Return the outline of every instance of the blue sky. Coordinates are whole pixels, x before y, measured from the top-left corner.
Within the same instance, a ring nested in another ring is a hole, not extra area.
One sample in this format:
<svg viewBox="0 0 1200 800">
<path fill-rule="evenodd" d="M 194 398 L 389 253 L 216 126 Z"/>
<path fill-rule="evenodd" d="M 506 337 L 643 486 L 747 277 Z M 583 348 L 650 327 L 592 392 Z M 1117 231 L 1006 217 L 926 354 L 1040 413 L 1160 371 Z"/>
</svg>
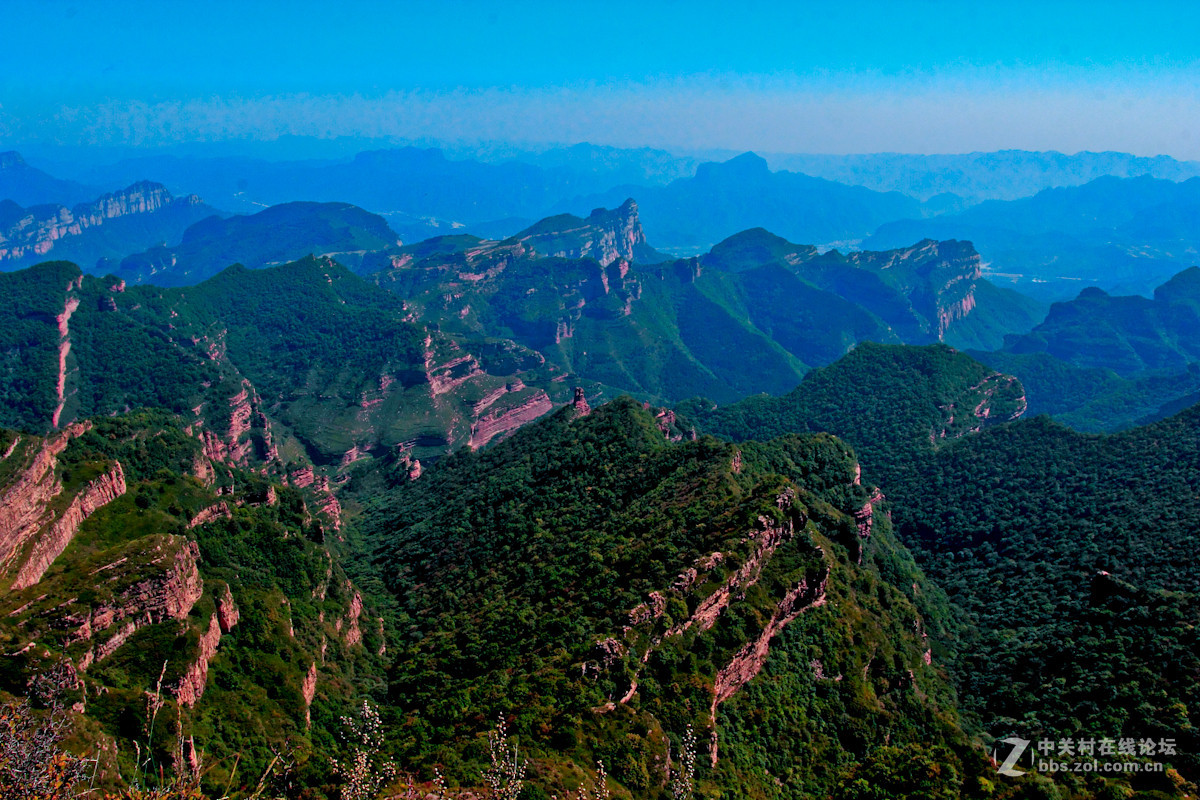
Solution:
<svg viewBox="0 0 1200 800">
<path fill-rule="evenodd" d="M 0 60 L 0 143 L 147 145 L 228 139 L 268 140 L 280 135 L 389 137 L 457 142 L 506 141 L 530 145 L 581 142 L 687 150 L 723 149 L 786 152 L 957 152 L 1006 148 L 1119 150 L 1200 159 L 1200 3 L 1013 2 L 753 3 L 733 11 L 732 3 L 406 2 L 378 3 L 80 2 L 5 0 L 3 15 L 8 33 Z"/>
</svg>

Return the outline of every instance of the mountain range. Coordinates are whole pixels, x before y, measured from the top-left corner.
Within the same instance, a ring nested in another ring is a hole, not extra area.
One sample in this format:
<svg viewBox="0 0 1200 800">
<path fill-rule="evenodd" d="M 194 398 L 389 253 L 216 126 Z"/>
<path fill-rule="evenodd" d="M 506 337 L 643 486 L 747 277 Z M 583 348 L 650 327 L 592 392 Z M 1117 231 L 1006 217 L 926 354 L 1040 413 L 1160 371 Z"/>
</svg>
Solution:
<svg viewBox="0 0 1200 800">
<path fill-rule="evenodd" d="M 1133 178 L 1103 177 L 1081 186 L 1045 190 L 1021 200 L 986 202 L 957 214 L 931 219 L 896 221 L 881 226 L 863 245 L 883 248 L 921 236 L 970 239 L 985 257 L 988 273 L 995 281 L 1010 280 L 1023 292 L 1048 299 L 1067 299 L 1089 285 L 1120 294 L 1149 294 L 1152 288 L 1195 261 L 1199 246 L 1192 222 L 1200 199 L 1200 179 L 1193 178 L 1180 183 L 1145 176 Z"/>
<path fill-rule="evenodd" d="M 196 195 L 176 198 L 160 184 L 140 181 L 120 191 L 103 195 L 90 202 L 76 204 L 73 208 L 55 204 L 37 205 L 25 208 L 10 200 L 0 200 L 0 268 L 9 269 L 31 265 L 50 257 L 76 260 L 92 270 L 104 271 L 106 262 L 145 248 L 177 240 L 190 225 L 214 214 L 214 209 L 204 205 Z"/>
<path fill-rule="evenodd" d="M 344 198 L 289 200 L 232 218 L 150 182 L 76 206 L 0 203 L 9 269 L 0 275 L 0 795 L 13 748 L 39 742 L 30 774 L 51 775 L 77 752 L 93 758 L 88 786 L 111 796 L 315 800 L 406 797 L 519 798 L 937 800 L 1187 800 L 1200 778 L 1196 485 L 1200 484 L 1200 268 L 1171 268 L 1146 296 L 1090 286 L 1048 305 L 1000 285 L 989 251 L 964 238 L 914 238 L 884 249 L 835 248 L 817 234 L 900 236 L 924 214 L 937 223 L 1055 242 L 1096 242 L 1167 269 L 1186 242 L 1190 183 L 1117 177 L 966 210 L 951 196 L 919 201 L 769 169 L 756 155 L 697 165 L 654 151 L 577 148 L 533 156 L 495 150 L 492 165 L 415 149 L 315 164 L 268 165 L 279 187 L 304 174 L 322 191 L 357 185 L 367 198 L 418 203 L 422 180 L 445 181 L 429 199 L 453 211 L 477 202 L 483 226 L 403 243 L 409 211 L 378 214 Z M 961 182 L 985 185 L 1008 159 L 1016 187 L 1043 158 L 1073 181 L 1092 169 L 1185 169 L 1176 162 L 1006 154 L 965 164 Z M 1107 769 L 1073 772 L 1059 745 L 1086 737 Z M 532 208 L 563 188 L 580 192 L 530 217 L 485 218 L 509 201 Z M 597 202 L 618 173 L 657 183 Z M 1031 743 L 1016 775 L 997 767 L 1015 740 Z M 887 171 L 919 168 L 900 158 L 844 165 Z M 486 184 L 518 179 L 508 200 Z M 914 218 L 888 227 L 889 207 Z"/>
</svg>

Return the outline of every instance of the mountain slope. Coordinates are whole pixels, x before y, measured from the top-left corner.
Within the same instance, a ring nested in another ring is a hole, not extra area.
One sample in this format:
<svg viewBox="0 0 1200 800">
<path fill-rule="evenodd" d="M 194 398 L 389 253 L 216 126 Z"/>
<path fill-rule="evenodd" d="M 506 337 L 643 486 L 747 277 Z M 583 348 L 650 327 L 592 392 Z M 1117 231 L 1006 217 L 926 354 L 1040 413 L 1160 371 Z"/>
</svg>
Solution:
<svg viewBox="0 0 1200 800">
<path fill-rule="evenodd" d="M 1196 486 L 1200 441 L 1200 407 L 1122 435 L 1098 436 L 1077 433 L 1043 418 L 1006 423 L 1020 407 L 1019 383 L 946 348 L 888 348 L 862 345 L 842 361 L 813 373 L 787 398 L 754 398 L 721 410 L 697 403 L 680 406 L 679 421 L 739 439 L 790 431 L 825 430 L 846 438 L 861 456 L 864 477 L 878 483 L 890 502 L 897 533 L 935 584 L 946 589 L 953 608 L 945 628 L 934 628 L 969 717 L 993 738 L 1058 739 L 1089 730 L 1104 738 L 1170 739 L 1179 746 L 1173 757 L 1158 757 L 1179 771 L 1173 775 L 1132 777 L 1124 788 L 1180 796 L 1198 777 L 1195 700 L 1200 687 L 1200 666 L 1196 659 Z M 979 433 L 955 438 L 956 433 L 979 427 Z"/>
<path fill-rule="evenodd" d="M 261 464 L 277 474 L 315 464 L 326 476 L 370 455 L 407 462 L 440 454 L 464 444 L 481 445 L 571 399 L 572 386 L 538 354 L 511 342 L 451 336 L 413 324 L 407 304 L 328 259 L 308 259 L 269 269 L 230 268 L 198 286 L 176 289 L 126 285 L 118 279 L 83 276 L 75 265 L 55 262 L 0 276 L 0 343 L 5 344 L 0 380 L 0 423 L 39 433 L 84 417 L 148 405 L 173 410 L 207 431 L 209 446 L 241 465 Z"/>
<path fill-rule="evenodd" d="M 566 216 L 550 218 L 499 243 L 468 236 L 442 237 L 365 260 L 363 270 L 379 267 L 370 277 L 409 301 L 417 319 L 454 335 L 509 339 L 542 354 L 550 363 L 605 392 L 633 391 L 656 400 L 676 401 L 699 394 L 725 403 L 758 391 L 781 393 L 792 387 L 808 367 L 830 364 L 862 340 L 921 343 L 942 340 L 998 346 L 1005 333 L 1026 331 L 1035 324 L 1038 304 L 981 282 L 979 257 L 968 243 L 928 241 L 889 252 L 820 253 L 756 227 L 728 238 L 701 258 L 646 264 L 639 206 L 631 200 L 612 212 L 595 211 L 587 220 Z"/>
<path fill-rule="evenodd" d="M 8 200 L 20 206 L 33 206 L 51 204 L 68 206 L 86 201 L 96 196 L 97 192 L 76 182 L 58 179 L 30 165 L 16 151 L 0 152 L 0 200 Z"/>
<path fill-rule="evenodd" d="M 0 668 L 0 685 L 7 692 L 47 691 L 75 709 L 74 740 L 99 754 L 93 786 L 113 791 L 131 779 L 153 785 L 162 766 L 167 775 L 194 773 L 213 796 L 234 781 L 239 767 L 261 776 L 283 747 L 315 754 L 313 761 L 295 765 L 295 776 L 317 785 L 332 779 L 325 759 L 333 753 L 339 715 L 352 706 L 357 682 L 382 673 L 380 620 L 362 605 L 362 596 L 322 544 L 323 526 L 309 509 L 316 496 L 208 459 L 200 440 L 169 414 L 142 412 L 76 424 L 47 438 L 0 430 L 0 517 L 5 561 L 0 576 L 0 639 L 8 654 Z"/>
<path fill-rule="evenodd" d="M 710 440 L 667 443 L 650 413 L 626 398 L 587 413 L 567 408 L 487 451 L 448 458 L 418 481 L 377 500 L 369 527 L 404 617 L 400 627 L 411 643 L 392 671 L 391 696 L 398 707 L 397 723 L 414 734 L 404 745 L 411 760 L 459 765 L 462 739 L 495 714 L 514 714 L 512 724 L 546 791 L 562 791 L 581 765 L 590 774 L 593 758 L 603 758 L 615 790 L 653 797 L 666 783 L 665 758 L 689 723 L 698 731 L 698 792 L 722 790 L 732 796 L 807 796 L 832 791 L 845 776 L 844 768 L 884 741 L 939 751 L 950 765 L 937 785 L 947 790 L 978 774 L 983 762 L 939 706 L 949 698 L 924 653 L 919 617 L 905 594 L 917 576 L 890 538 L 885 516 L 873 513 L 869 490 L 857 484 L 853 454 L 831 437 L 798 437 L 737 447 Z M 903 579 L 902 589 L 883 580 L 884 571 Z"/>
<path fill-rule="evenodd" d="M 1200 269 L 1191 267 L 1155 289 L 1153 298 L 1111 296 L 1096 288 L 1087 289 L 1074 300 L 1054 304 L 1044 322 L 1025 335 L 1007 337 L 1004 348 L 994 352 L 972 352 L 976 358 L 1020 377 L 1028 389 L 1031 412 L 1049 414 L 1080 431 L 1117 430 L 1168 416 L 1191 404 L 1186 401 L 1200 391 L 1200 354 L 1194 336 L 1200 325 Z"/>
</svg>

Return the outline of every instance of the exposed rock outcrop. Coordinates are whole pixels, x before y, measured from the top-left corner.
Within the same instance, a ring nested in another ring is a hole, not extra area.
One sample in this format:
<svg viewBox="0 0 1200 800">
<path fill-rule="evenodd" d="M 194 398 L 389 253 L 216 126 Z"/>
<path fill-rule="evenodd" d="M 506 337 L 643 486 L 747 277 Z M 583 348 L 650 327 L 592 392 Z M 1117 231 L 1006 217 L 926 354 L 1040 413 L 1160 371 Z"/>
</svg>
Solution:
<svg viewBox="0 0 1200 800">
<path fill-rule="evenodd" d="M 187 527 L 189 530 L 214 520 L 223 518 L 226 519 L 231 518 L 232 515 L 227 503 L 223 501 L 202 509 L 199 513 L 188 522 Z"/>
<path fill-rule="evenodd" d="M 198 702 L 206 689 L 209 666 L 216 654 L 223 635 L 229 633 L 239 620 L 239 613 L 228 586 L 224 585 L 222 590 L 215 599 L 216 609 L 199 640 L 199 651 L 196 659 L 185 671 L 173 689 L 178 702 L 185 707 L 192 707 Z"/>
<path fill-rule="evenodd" d="M 362 633 L 360 625 L 360 621 L 363 611 L 363 606 L 361 594 L 357 590 L 353 590 L 350 604 L 345 618 L 344 633 L 344 639 L 347 646 L 351 647 L 362 643 Z"/>
<path fill-rule="evenodd" d="M 590 414 L 591 410 L 582 387 L 574 387 L 572 406 L 578 416 L 582 417 Z"/>
<path fill-rule="evenodd" d="M 210 619 L 208 626 L 199 641 L 199 652 L 197 658 L 185 671 L 172 691 L 179 703 L 185 707 L 193 707 L 199 700 L 206 689 L 209 663 L 216 653 L 222 633 L 215 613 Z"/>
<path fill-rule="evenodd" d="M 250 464 L 252 455 L 258 461 L 268 462 L 276 460 L 278 456 L 270 421 L 262 409 L 261 400 L 249 381 L 243 379 L 238 391 L 228 398 L 229 417 L 223 433 L 203 427 L 204 419 L 199 420 L 194 424 L 201 442 L 203 456 L 214 462 L 243 466 Z"/>
<path fill-rule="evenodd" d="M 73 313 L 78 307 L 80 302 L 78 298 L 69 296 L 65 300 L 63 311 L 55 317 L 59 334 L 58 355 L 58 369 L 56 385 L 57 404 L 51 419 L 51 428 L 57 428 L 65 405 L 67 361 L 71 346 L 69 335 L 69 320 Z"/>
<path fill-rule="evenodd" d="M 133 577 L 138 579 L 119 592 L 111 599 L 65 621 L 76 629 L 72 641 L 87 641 L 93 644 L 77 661 L 81 670 L 109 656 L 140 628 L 170 619 L 184 620 L 203 593 L 203 583 L 198 570 L 199 549 L 197 544 L 175 536 L 155 536 L 146 540 L 138 551 L 133 551 L 118 561 L 95 570 L 96 580 L 120 581 L 131 564 L 137 564 L 137 570 Z M 117 631 L 102 641 L 98 641 L 100 635 L 115 627 Z"/>
<path fill-rule="evenodd" d="M 596 208 L 586 219 L 565 215 L 549 218 L 528 229 L 517 234 L 515 238 L 527 247 L 544 256 L 570 258 L 592 258 L 605 266 L 622 259 L 630 263 L 642 255 L 648 244 L 638 215 L 638 208 L 634 199 L 628 199 L 619 207 L 612 210 Z"/>
<path fill-rule="evenodd" d="M 482 447 L 494 438 L 507 434 L 553 410 L 554 405 L 545 391 L 539 389 L 519 404 L 503 410 L 491 412 L 480 418 L 473 424 L 468 446 L 475 448 Z"/>
<path fill-rule="evenodd" d="M 28 464 L 17 472 L 17 476 L 0 494 L 0 563 L 8 563 L 21 545 L 48 522 L 48 506 L 51 500 L 62 491 L 62 485 L 55 473 L 57 457 L 73 439 L 90 429 L 91 424 L 87 422 L 70 425 L 61 433 L 46 438 L 30 458 L 24 453 L 28 446 L 23 444 L 19 450 L 15 442 L 6 458 L 28 457 Z"/>
<path fill-rule="evenodd" d="M 301 693 L 305 703 L 305 711 L 306 727 L 311 725 L 311 706 L 316 694 L 316 690 L 318 674 L 317 663 L 314 661 L 307 672 L 301 688 Z"/>
<path fill-rule="evenodd" d="M 19 570 L 12 586 L 13 590 L 20 590 L 36 584 L 53 562 L 66 548 L 78 530 L 83 521 L 97 510 L 125 493 L 127 489 L 124 473 L 120 463 L 116 462 L 109 470 L 91 481 L 76 495 L 55 522 L 34 540 L 31 551 Z"/>
<path fill-rule="evenodd" d="M 85 230 L 103 225 L 108 221 L 119 217 L 155 213 L 175 203 L 186 205 L 199 205 L 200 199 L 194 195 L 177 199 L 161 184 L 143 181 L 117 192 L 106 194 L 92 202 L 79 204 L 70 209 L 63 206 L 51 205 L 35 206 L 24 210 L 0 232 L 0 262 L 45 255 L 50 252 L 59 240 L 82 234 Z"/>
<path fill-rule="evenodd" d="M 745 598 L 748 590 L 757 583 L 777 550 L 793 540 L 806 523 L 807 517 L 797 504 L 795 490 L 788 487 L 774 499 L 779 512 L 776 519 L 760 517 L 758 525 L 745 535 L 756 546 L 743 563 L 706 597 L 686 619 L 678 621 L 657 639 L 651 639 L 638 660 L 645 665 L 662 642 L 691 630 L 706 631 L 713 627 L 731 604 Z M 714 677 L 713 710 L 759 673 L 768 654 L 771 639 L 803 610 L 823 604 L 828 570 L 825 553 L 817 547 L 814 557 L 819 553 L 820 562 L 780 599 L 770 619 L 756 638 L 746 643 Z M 620 639 L 611 637 L 597 643 L 599 661 L 607 668 L 623 658 L 633 642 L 646 635 L 648 627 L 665 614 L 670 594 L 682 600 L 714 568 L 725 561 L 725 553 L 715 552 L 701 558 L 677 577 L 670 590 L 650 592 L 647 600 L 633 609 Z M 627 704 L 637 691 L 638 674 L 635 670 L 629 688 L 617 702 Z M 614 703 L 594 709 L 598 714 L 615 709 Z"/>
</svg>

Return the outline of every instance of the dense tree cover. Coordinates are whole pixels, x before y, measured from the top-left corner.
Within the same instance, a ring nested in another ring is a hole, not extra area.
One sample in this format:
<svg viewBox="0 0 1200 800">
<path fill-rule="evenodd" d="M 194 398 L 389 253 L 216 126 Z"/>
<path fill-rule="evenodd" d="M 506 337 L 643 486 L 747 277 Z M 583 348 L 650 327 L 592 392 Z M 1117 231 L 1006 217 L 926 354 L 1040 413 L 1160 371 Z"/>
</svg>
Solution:
<svg viewBox="0 0 1200 800">
<path fill-rule="evenodd" d="M 832 432 L 852 443 L 870 481 L 880 481 L 908 465 L 918 455 L 974 429 L 1010 418 L 1023 408 L 1023 390 L 1019 384 L 945 345 L 914 347 L 863 342 L 834 365 L 810 372 L 796 389 L 781 397 L 757 396 L 721 408 L 706 399 L 692 399 L 679 405 L 677 411 L 703 431 L 736 439 L 764 440 L 791 432 Z"/>
<path fill-rule="evenodd" d="M 0 423 L 36 432 L 48 429 L 57 403 L 60 333 L 56 317 L 70 304 L 61 425 L 79 418 L 149 406 L 201 416 L 220 434 L 228 423 L 229 399 L 243 389 L 243 380 L 271 405 L 273 421 L 299 442 L 290 448 L 292 457 L 340 458 L 370 427 L 359 414 L 364 397 L 394 384 L 393 395 L 425 381 L 423 332 L 408 320 L 404 303 L 327 259 L 308 259 L 277 268 L 253 272 L 236 266 L 198 286 L 179 289 L 124 285 L 114 278 L 82 277 L 75 265 L 53 262 L 19 272 L 0 274 L 0 288 L 7 288 L 6 305 L 0 307 L 0 339 L 7 343 L 0 380 Z M 403 427 L 385 437 L 395 441 L 426 421 L 427 405 L 402 409 L 395 403 L 371 413 L 387 418 L 374 424 Z"/>
<path fill-rule="evenodd" d="M 948 447 L 915 472 L 893 478 L 896 523 L 925 568 L 967 615 L 956 663 L 965 704 L 995 735 L 1166 738 L 1176 739 L 1180 755 L 1166 759 L 1193 781 L 1198 775 L 1196 724 L 1200 698 L 1196 600 L 1200 582 L 1196 534 L 1200 521 L 1194 490 L 1200 479 L 1200 408 L 1168 420 L 1111 437 L 1083 436 L 1041 418 L 1000 428 Z"/>
<path fill-rule="evenodd" d="M 847 438 L 861 455 L 865 473 L 887 493 L 898 533 L 932 581 L 947 592 L 954 612 L 944 618 L 927 611 L 941 641 L 969 721 L 993 737 L 1174 739 L 1178 754 L 1160 757 L 1193 782 L 1197 777 L 1196 712 L 1200 680 L 1196 635 L 1197 541 L 1200 513 L 1194 494 L 1200 479 L 1200 408 L 1151 425 L 1108 437 L 1076 433 L 1043 417 L 997 426 L 957 440 L 932 435 L 962 405 L 949 406 L 955 387 L 974 387 L 987 369 L 943 348 L 860 348 L 840 363 L 813 373 L 787 398 L 755 398 L 720 410 L 698 400 L 681 409 L 701 427 L 736 438 L 769 436 L 784 430 L 827 430 Z M 1174 793 L 1187 790 L 1146 777 L 1134 785 Z"/>
<path fill-rule="evenodd" d="M 41 429 L 50 418 L 57 403 L 56 390 L 59 337 L 55 317 L 63 312 L 67 287 L 82 275 L 77 267 L 66 262 L 47 262 L 34 269 L 0 274 L 0 424 L 11 427 Z"/>
<path fill-rule="evenodd" d="M 397 624 L 405 648 L 391 666 L 390 700 L 402 761 L 427 765 L 439 760 L 457 780 L 469 775 L 482 754 L 471 742 L 497 713 L 508 714 L 547 791 L 573 786 L 574 763 L 588 768 L 600 756 L 618 785 L 639 798 L 664 791 L 666 746 L 689 725 L 716 732 L 720 758 L 715 769 L 702 756 L 701 785 L 736 797 L 818 797 L 832 790 L 856 763 L 885 742 L 946 745 L 970 765 L 946 784 L 948 792 L 987 769 L 980 753 L 969 747 L 952 714 L 953 698 L 937 667 L 924 662 L 920 616 L 909 596 L 924 582 L 880 515 L 860 565 L 861 542 L 851 512 L 861 507 L 868 491 L 855 483 L 854 455 L 832 436 L 795 436 L 737 447 L 708 438 L 671 445 L 639 404 L 617 400 L 580 419 L 568 408 L 484 452 L 451 455 L 416 482 L 396 488 L 374 502 L 367 528 L 399 610 Z M 772 639 L 763 673 L 710 714 L 716 676 L 745 645 L 760 636 L 786 593 L 801 584 L 824 587 L 822 595 Z M 759 552 L 755 531 L 797 525 L 765 564 L 756 583 L 740 588 L 712 628 L 677 629 Z"/>
</svg>

